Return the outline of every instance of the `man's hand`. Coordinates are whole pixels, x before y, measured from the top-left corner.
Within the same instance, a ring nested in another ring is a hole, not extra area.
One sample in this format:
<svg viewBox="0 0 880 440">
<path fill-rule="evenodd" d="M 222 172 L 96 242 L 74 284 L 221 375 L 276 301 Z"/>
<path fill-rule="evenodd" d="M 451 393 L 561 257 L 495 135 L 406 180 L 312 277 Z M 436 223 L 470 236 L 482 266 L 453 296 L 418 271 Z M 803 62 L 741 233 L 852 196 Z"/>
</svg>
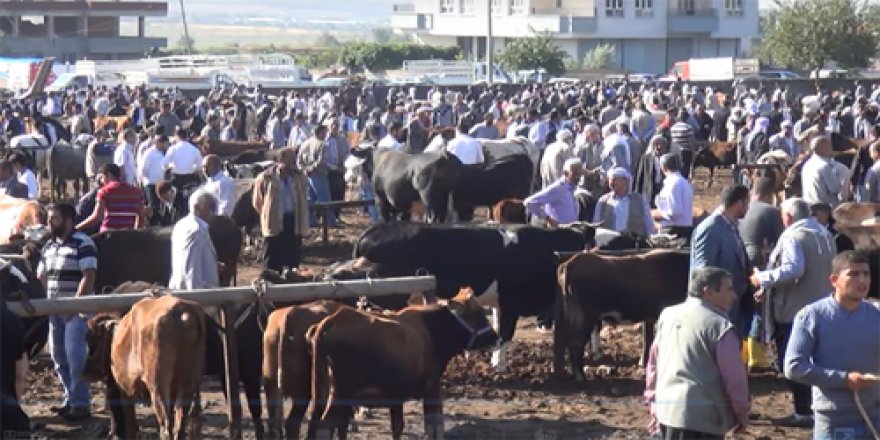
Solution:
<svg viewBox="0 0 880 440">
<path fill-rule="evenodd" d="M 757 288 L 761 288 L 761 284 L 759 279 L 757 275 L 759 271 L 758 270 L 757 268 L 753 268 L 753 272 L 752 273 L 749 277 L 749 283 L 753 286 Z"/>
<path fill-rule="evenodd" d="M 858 391 L 869 388 L 875 384 L 875 381 L 872 376 L 867 376 L 863 374 L 858 372 L 853 371 L 847 373 L 847 377 L 845 383 L 847 388 L 854 391 Z"/>
<path fill-rule="evenodd" d="M 554 229 L 558 227 L 558 222 L 554 219 L 549 216 L 548 216 L 544 218 L 544 226 L 550 229 Z"/>
<path fill-rule="evenodd" d="M 759 289 L 753 294 L 753 298 L 755 302 L 756 303 L 760 303 L 763 301 L 764 297 L 765 294 L 763 289 Z"/>
</svg>

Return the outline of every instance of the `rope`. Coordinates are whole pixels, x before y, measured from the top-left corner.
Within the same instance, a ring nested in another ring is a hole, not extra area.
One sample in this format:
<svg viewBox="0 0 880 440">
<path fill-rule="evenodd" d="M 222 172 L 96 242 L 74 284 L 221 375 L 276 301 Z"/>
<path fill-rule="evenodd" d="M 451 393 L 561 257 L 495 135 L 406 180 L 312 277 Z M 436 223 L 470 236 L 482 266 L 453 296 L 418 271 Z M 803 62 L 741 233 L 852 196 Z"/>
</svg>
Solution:
<svg viewBox="0 0 880 440">
<path fill-rule="evenodd" d="M 860 398 L 859 392 L 854 390 L 853 393 L 856 404 L 860 414 L 867 426 L 873 436 L 874 440 L 880 440 L 880 434 L 874 426 L 872 421 L 864 407 L 864 406 Z M 864 375 L 869 377 L 868 378 L 880 380 L 880 377 L 872 375 Z"/>
</svg>

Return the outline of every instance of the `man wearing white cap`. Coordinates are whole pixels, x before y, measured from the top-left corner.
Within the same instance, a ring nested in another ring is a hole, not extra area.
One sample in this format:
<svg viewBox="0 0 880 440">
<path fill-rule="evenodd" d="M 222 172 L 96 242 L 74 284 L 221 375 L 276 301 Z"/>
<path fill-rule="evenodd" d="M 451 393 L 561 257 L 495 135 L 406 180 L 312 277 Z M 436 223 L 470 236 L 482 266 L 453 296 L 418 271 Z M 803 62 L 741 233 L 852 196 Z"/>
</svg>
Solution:
<svg viewBox="0 0 880 440">
<path fill-rule="evenodd" d="M 769 150 L 769 142 L 767 133 L 769 126 L 769 119 L 765 117 L 760 117 L 756 119 L 754 127 L 743 145 L 745 151 L 742 152 L 741 157 L 745 163 L 755 163 L 758 158 Z"/>
<path fill-rule="evenodd" d="M 573 158 L 566 161 L 563 168 L 563 177 L 552 184 L 524 200 L 524 204 L 528 212 L 542 221 L 547 227 L 555 227 L 560 224 L 568 224 L 578 221 L 580 208 L 574 196 L 574 192 L 578 183 L 584 172 L 583 167 L 579 159 Z"/>
<path fill-rule="evenodd" d="M 600 222 L 600 227 L 613 230 L 624 234 L 647 238 L 653 231 L 653 222 L 650 215 L 650 209 L 645 199 L 641 194 L 631 192 L 632 175 L 625 169 L 618 166 L 610 170 L 608 174 L 609 186 L 612 190 L 600 198 L 595 209 L 593 221 Z"/>
<path fill-rule="evenodd" d="M 793 132 L 793 126 L 791 122 L 786 120 L 781 123 L 781 131 L 771 137 L 769 142 L 771 151 L 774 150 L 782 150 L 788 154 L 792 161 L 796 160 L 800 154 L 799 150 L 799 146 L 794 137 Z"/>
</svg>

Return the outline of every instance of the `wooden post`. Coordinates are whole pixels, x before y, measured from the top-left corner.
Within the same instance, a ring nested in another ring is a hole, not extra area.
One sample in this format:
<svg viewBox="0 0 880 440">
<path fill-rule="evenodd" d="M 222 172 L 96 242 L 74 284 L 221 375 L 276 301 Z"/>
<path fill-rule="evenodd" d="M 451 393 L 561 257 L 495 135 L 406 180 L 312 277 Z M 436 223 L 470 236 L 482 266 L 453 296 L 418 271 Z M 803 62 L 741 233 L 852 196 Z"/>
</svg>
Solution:
<svg viewBox="0 0 880 440">
<path fill-rule="evenodd" d="M 322 245 L 327 245 L 329 241 L 329 226 L 327 222 L 327 212 L 334 209 L 338 209 L 369 206 L 375 204 L 375 200 L 371 199 L 366 200 L 336 201 L 315 203 L 310 206 L 310 209 L 319 213 L 323 213 L 321 225 L 322 231 Z"/>
<path fill-rule="evenodd" d="M 330 209 L 326 207 L 321 207 L 324 208 L 319 210 L 322 211 L 322 244 L 326 246 L 329 240 L 329 227 L 327 219 L 328 217 L 328 213 Z"/>
<path fill-rule="evenodd" d="M 221 327 L 223 331 L 222 337 L 225 374 L 225 388 L 230 435 L 230 439 L 242 439 L 242 434 L 241 420 L 242 414 L 239 386 L 239 372 L 237 354 L 237 339 L 235 327 L 237 305 L 233 304 L 225 304 L 220 307 Z"/>
</svg>

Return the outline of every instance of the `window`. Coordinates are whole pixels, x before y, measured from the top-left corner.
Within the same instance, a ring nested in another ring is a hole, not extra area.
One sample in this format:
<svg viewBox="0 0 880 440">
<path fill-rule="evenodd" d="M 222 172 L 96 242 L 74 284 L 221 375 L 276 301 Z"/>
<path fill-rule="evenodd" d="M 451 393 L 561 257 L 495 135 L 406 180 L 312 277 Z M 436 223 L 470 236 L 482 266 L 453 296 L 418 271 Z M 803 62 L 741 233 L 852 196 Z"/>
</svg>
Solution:
<svg viewBox="0 0 880 440">
<path fill-rule="evenodd" d="M 525 0 L 510 0 L 510 14 L 515 15 L 523 15 L 526 11 Z"/>
<path fill-rule="evenodd" d="M 743 17 L 744 13 L 743 6 L 743 0 L 725 0 L 725 9 L 727 17 Z"/>
<path fill-rule="evenodd" d="M 474 0 L 461 0 L 461 11 L 460 9 L 461 14 L 466 15 L 473 15 L 474 13 Z"/>
<path fill-rule="evenodd" d="M 624 17 L 624 9 L 623 0 L 605 0 L 606 8 L 606 17 Z"/>
<path fill-rule="evenodd" d="M 678 8 L 678 12 L 687 15 L 695 15 L 695 0 L 678 0 L 677 4 Z"/>
<path fill-rule="evenodd" d="M 442 14 L 449 14 L 455 12 L 455 4 L 456 0 L 440 0 L 440 7 L 439 12 Z"/>
<path fill-rule="evenodd" d="M 635 13 L 636 17 L 653 17 L 653 0 L 635 0 Z"/>
<path fill-rule="evenodd" d="M 492 0 L 491 6 L 491 10 L 494 15 L 500 15 L 504 13 L 504 0 Z"/>
</svg>

